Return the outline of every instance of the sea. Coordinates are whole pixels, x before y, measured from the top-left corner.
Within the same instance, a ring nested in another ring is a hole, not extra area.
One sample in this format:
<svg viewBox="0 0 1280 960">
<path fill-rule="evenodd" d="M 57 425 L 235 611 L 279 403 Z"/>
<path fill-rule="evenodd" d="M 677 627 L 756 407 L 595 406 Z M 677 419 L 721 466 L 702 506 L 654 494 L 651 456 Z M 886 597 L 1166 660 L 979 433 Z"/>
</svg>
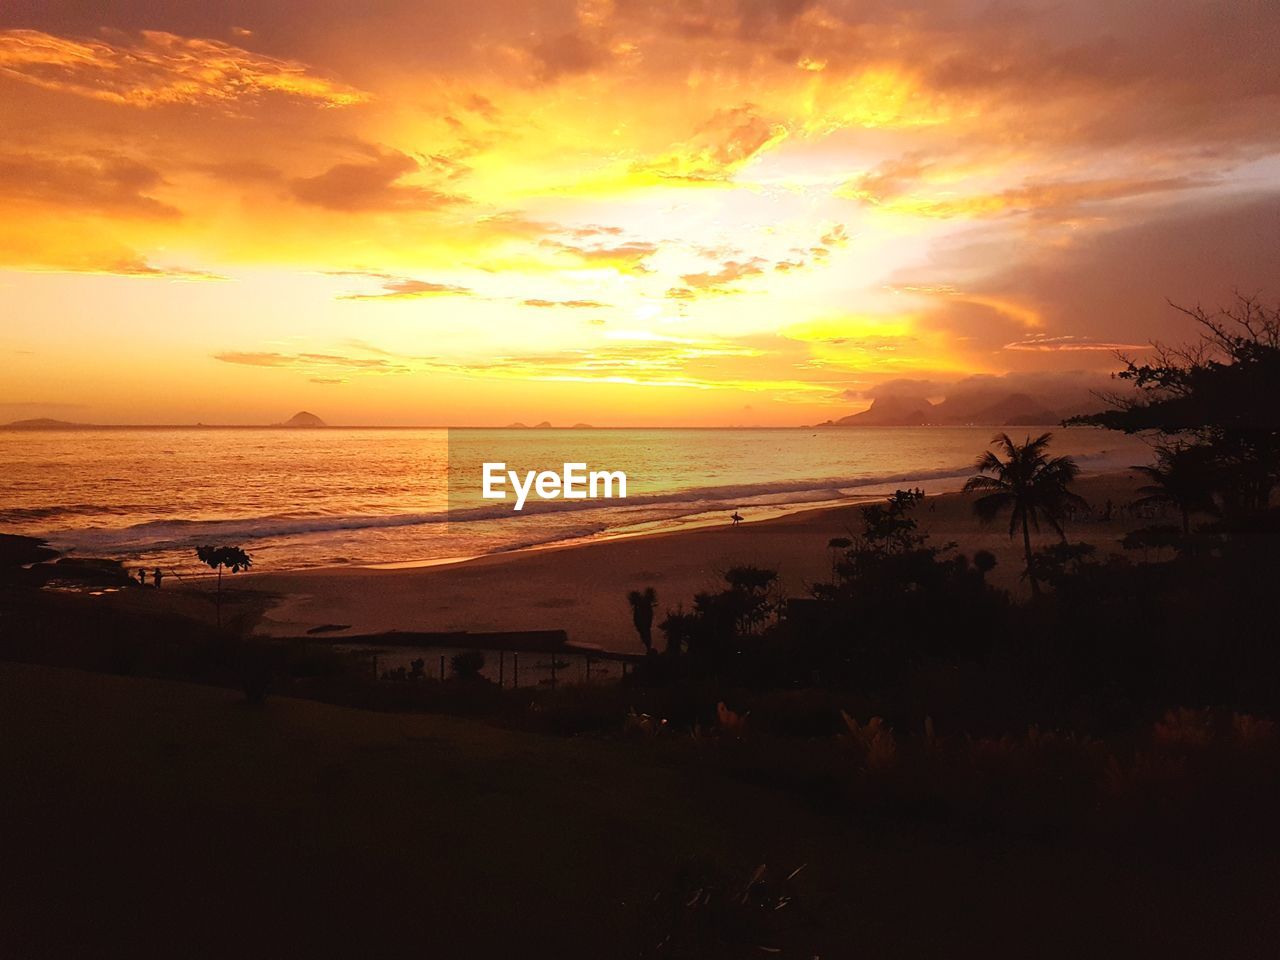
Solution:
<svg viewBox="0 0 1280 960">
<path fill-rule="evenodd" d="M 493 553 L 729 522 L 734 511 L 748 523 L 804 508 L 868 499 L 908 485 L 933 493 L 958 489 L 992 438 L 992 427 L 703 429 L 105 428 L 0 431 L 0 532 L 40 537 L 71 556 L 104 557 L 191 577 L 202 571 L 193 551 L 202 544 L 239 545 L 253 557 L 255 571 L 281 571 L 334 566 L 392 567 L 436 564 Z M 627 498 L 531 501 L 518 513 L 511 502 L 483 499 L 481 475 L 484 462 L 502 462 L 515 471 L 560 469 L 565 462 L 585 463 L 589 470 L 624 471 L 628 481 Z M 1052 453 L 1074 456 L 1084 472 L 1101 472 L 1151 460 L 1148 448 L 1138 439 L 1090 428 L 1016 428 L 1015 437 L 1053 430 Z"/>
</svg>

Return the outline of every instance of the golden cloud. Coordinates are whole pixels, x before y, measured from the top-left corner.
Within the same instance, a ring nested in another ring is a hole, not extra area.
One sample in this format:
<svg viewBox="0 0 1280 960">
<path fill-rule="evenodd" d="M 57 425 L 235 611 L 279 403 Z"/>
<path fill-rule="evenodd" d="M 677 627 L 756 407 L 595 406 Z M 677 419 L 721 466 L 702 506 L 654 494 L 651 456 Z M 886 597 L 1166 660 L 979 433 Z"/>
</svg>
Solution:
<svg viewBox="0 0 1280 960">
<path fill-rule="evenodd" d="M 523 305 L 543 308 L 560 307 L 581 309 L 596 308 L 607 308 L 608 304 L 593 300 L 580 299 L 568 300 L 552 300 L 534 298 L 522 300 Z"/>
<path fill-rule="evenodd" d="M 725 293 L 738 292 L 737 288 L 730 286 L 736 281 L 744 278 L 761 275 L 767 262 L 761 258 L 755 257 L 745 261 L 726 261 L 718 271 L 684 274 L 681 278 L 686 286 L 669 290 L 667 296 L 676 298 L 687 299 L 686 290 L 694 294 L 698 292 Z"/>
<path fill-rule="evenodd" d="M 139 39 L 114 41 L 64 38 L 36 30 L 19 29 L 0 32 L 0 75 L 50 90 L 141 108 L 167 104 L 229 104 L 266 95 L 280 95 L 311 101 L 324 106 L 347 106 L 365 101 L 369 95 L 344 84 L 312 74 L 303 63 L 261 55 L 217 40 L 187 38 L 161 31 L 143 31 Z"/>
<path fill-rule="evenodd" d="M 1067 335 L 1051 337 L 1046 336 L 1034 337 L 1005 344 L 1002 349 L 1016 351 L 1046 352 L 1101 351 L 1109 352 L 1130 351 L 1150 349 L 1150 344 L 1137 344 L 1104 340 Z"/>
<path fill-rule="evenodd" d="M 567 243 L 562 241 L 544 240 L 543 245 L 572 256 L 588 266 L 610 268 L 624 274 L 643 274 L 648 272 L 646 261 L 659 250 L 656 243 L 633 241 L 616 244 L 598 244 L 591 246 Z"/>
<path fill-rule="evenodd" d="M 17 244 L 0 235 L 0 264 L 36 273 L 54 273 L 83 274 L 191 282 L 209 281 L 222 283 L 230 278 L 215 272 L 172 265 L 159 265 L 132 251 L 108 245 L 102 249 L 60 250 L 49 246 L 21 241 Z"/>
<path fill-rule="evenodd" d="M 371 293 L 356 293 L 341 295 L 337 299 L 359 301 L 401 299 L 411 299 L 443 295 L 470 295 L 474 291 L 464 286 L 427 281 L 381 273 L 368 273 L 357 271 L 329 271 L 330 276 L 353 276 L 370 278 L 378 281 L 383 289 L 379 292 Z"/>
<path fill-rule="evenodd" d="M 280 368 L 309 372 L 320 370 L 337 369 L 355 372 L 386 374 L 399 374 L 411 372 L 409 366 L 381 357 L 369 358 L 332 354 L 310 353 L 249 352 L 230 351 L 214 354 L 212 358 L 225 363 L 257 367 Z"/>
<path fill-rule="evenodd" d="M 697 182 L 724 181 L 753 158 L 784 140 L 788 132 L 785 125 L 768 121 L 757 114 L 754 104 L 745 104 L 738 107 L 718 111 L 700 126 L 691 138 L 655 159 L 635 164 L 633 168 L 636 172 L 655 174 L 664 179 Z"/>
</svg>

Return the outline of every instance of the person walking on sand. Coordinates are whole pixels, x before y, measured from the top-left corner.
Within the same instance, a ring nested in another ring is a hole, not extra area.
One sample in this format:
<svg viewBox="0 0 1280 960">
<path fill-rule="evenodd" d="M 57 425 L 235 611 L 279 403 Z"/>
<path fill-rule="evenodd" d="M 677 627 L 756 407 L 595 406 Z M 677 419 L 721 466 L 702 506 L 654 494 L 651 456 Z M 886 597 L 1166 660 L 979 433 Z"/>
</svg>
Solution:
<svg viewBox="0 0 1280 960">
<path fill-rule="evenodd" d="M 154 586 L 157 590 L 161 588 L 163 574 L 160 568 L 155 568 L 152 575 Z"/>
<path fill-rule="evenodd" d="M 735 526 L 739 524 L 743 521 L 743 518 L 736 509 L 731 517 L 732 523 Z"/>
<path fill-rule="evenodd" d="M 146 586 L 146 572 L 145 568 L 140 568 L 137 572 L 137 578 L 139 585 Z"/>
</svg>

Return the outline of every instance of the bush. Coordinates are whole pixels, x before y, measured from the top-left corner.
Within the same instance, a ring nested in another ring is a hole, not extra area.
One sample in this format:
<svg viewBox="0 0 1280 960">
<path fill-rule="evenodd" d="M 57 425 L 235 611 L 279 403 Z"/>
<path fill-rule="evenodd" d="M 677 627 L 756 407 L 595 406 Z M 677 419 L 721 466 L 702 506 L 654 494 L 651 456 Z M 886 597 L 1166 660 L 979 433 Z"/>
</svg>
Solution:
<svg viewBox="0 0 1280 960">
<path fill-rule="evenodd" d="M 451 671 L 454 678 L 461 680 L 473 681 L 481 679 L 481 674 L 486 662 L 486 657 L 482 651 L 474 650 L 468 650 L 453 655 L 451 659 Z"/>
</svg>

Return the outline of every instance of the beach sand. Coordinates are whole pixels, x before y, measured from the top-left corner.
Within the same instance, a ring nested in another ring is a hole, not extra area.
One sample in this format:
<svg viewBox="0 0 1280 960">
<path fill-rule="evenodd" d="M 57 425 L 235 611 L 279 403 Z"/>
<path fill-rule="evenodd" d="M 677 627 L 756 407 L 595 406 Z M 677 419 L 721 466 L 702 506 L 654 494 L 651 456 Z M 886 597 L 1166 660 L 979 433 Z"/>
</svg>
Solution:
<svg viewBox="0 0 1280 960">
<path fill-rule="evenodd" d="M 651 585 L 659 595 L 659 621 L 666 610 L 690 605 L 695 592 L 720 588 L 725 570 L 748 563 L 778 571 L 784 595 L 805 595 L 810 584 L 830 579 L 832 558 L 828 540 L 861 530 L 860 504 L 804 511 L 757 522 L 721 526 L 504 553 L 447 565 L 399 569 L 340 568 L 244 575 L 234 578 L 237 591 L 266 592 L 276 599 L 259 624 L 259 633 L 275 636 L 300 636 L 317 627 L 341 626 L 316 635 L 328 639 L 389 631 L 490 631 L 564 629 L 573 643 L 619 652 L 643 652 L 631 623 L 626 593 Z M 1006 519 L 984 527 L 972 515 L 971 496 L 950 493 L 929 497 L 915 512 L 920 527 L 935 545 L 955 541 L 960 552 L 988 549 L 999 558 L 990 580 L 1020 597 L 1026 593 L 1020 540 L 1008 538 Z M 1131 471 L 1083 476 L 1075 488 L 1100 512 L 1108 499 L 1117 505 L 1130 502 L 1141 479 Z M 1094 543 L 1102 553 L 1119 550 L 1118 539 L 1140 522 L 1118 517 L 1109 522 L 1083 520 L 1068 527 L 1068 538 Z M 1050 543 L 1055 536 L 1046 528 L 1037 540 Z"/>
</svg>

